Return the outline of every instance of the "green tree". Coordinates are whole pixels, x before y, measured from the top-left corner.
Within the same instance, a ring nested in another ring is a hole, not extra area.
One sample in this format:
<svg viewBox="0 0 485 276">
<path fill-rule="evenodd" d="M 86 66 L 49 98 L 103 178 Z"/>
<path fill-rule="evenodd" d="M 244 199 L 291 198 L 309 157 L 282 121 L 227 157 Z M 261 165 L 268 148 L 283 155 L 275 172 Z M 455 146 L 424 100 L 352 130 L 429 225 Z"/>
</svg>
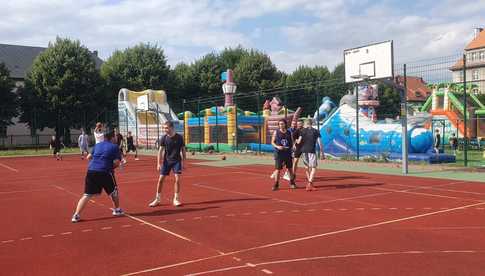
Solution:
<svg viewBox="0 0 485 276">
<path fill-rule="evenodd" d="M 290 104 L 290 108 L 302 107 L 304 115 L 313 114 L 320 104 L 322 96 L 330 96 L 328 94 L 330 90 L 328 84 L 331 74 L 326 66 L 316 66 L 312 67 L 300 65 L 295 71 L 286 78 L 286 86 L 288 90 L 287 100 Z"/>
<path fill-rule="evenodd" d="M 218 95 L 222 95 L 222 82 L 220 78 L 221 73 L 225 70 L 223 65 L 218 57 L 215 53 L 210 53 L 198 60 L 193 64 L 193 71 L 195 75 L 195 79 L 199 87 L 196 97 L 204 97 Z"/>
<path fill-rule="evenodd" d="M 130 90 L 138 91 L 148 89 L 165 89 L 169 88 L 169 68 L 163 49 L 155 45 L 141 43 L 133 47 L 122 50 L 115 51 L 101 67 L 101 75 L 105 83 L 106 95 L 113 105 L 116 104 L 118 92 L 122 88 L 126 88 Z"/>
<path fill-rule="evenodd" d="M 184 107 L 186 110 L 190 106 L 183 106 L 183 100 L 190 100 L 195 98 L 198 94 L 199 88 L 196 75 L 194 70 L 194 66 L 189 65 L 184 63 L 178 63 L 170 73 L 170 89 L 169 93 L 170 97 L 170 103 L 173 109 L 177 111 L 183 111 Z"/>
<path fill-rule="evenodd" d="M 388 86 L 384 85 L 379 85 L 378 90 L 380 105 L 376 109 L 378 119 L 390 118 L 394 118 L 400 114 L 400 103 L 401 101 L 399 91 Z"/>
<path fill-rule="evenodd" d="M 99 72 L 96 68 L 94 58 L 86 47 L 82 46 L 78 40 L 74 41 L 57 37 L 55 43 L 49 43 L 49 47 L 35 59 L 31 70 L 27 76 L 25 88 L 20 90 L 22 114 L 21 120 L 36 128 L 41 129 L 45 127 L 55 128 L 57 136 L 63 136 L 67 144 L 70 140 L 70 128 L 78 128 L 83 127 L 82 113 L 94 111 L 98 103 L 100 81 Z"/>
<path fill-rule="evenodd" d="M 12 118 L 18 115 L 17 101 L 18 99 L 17 95 L 14 92 L 15 84 L 10 77 L 10 73 L 8 69 L 4 63 L 0 63 L 0 136 L 2 131 L 1 130 L 12 124 Z"/>
<path fill-rule="evenodd" d="M 219 61 L 223 68 L 223 70 L 230 69 L 235 69 L 240 62 L 241 59 L 245 56 L 249 55 L 249 51 L 246 49 L 242 48 L 242 46 L 239 46 L 235 48 L 225 48 L 218 56 Z"/>
</svg>

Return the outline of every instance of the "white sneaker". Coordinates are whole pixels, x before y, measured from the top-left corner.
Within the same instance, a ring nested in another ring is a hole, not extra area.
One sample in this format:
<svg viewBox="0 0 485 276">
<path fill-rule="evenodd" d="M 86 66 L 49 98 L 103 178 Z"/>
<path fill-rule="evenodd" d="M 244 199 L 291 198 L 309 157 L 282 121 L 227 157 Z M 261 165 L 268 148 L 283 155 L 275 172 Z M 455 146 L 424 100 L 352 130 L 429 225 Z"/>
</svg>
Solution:
<svg viewBox="0 0 485 276">
<path fill-rule="evenodd" d="M 273 172 L 270 176 L 271 179 L 275 179 L 276 177 L 276 173 Z"/>
<path fill-rule="evenodd" d="M 183 205 L 182 204 L 179 200 L 178 198 L 174 198 L 173 201 L 173 205 L 176 207 Z"/>
<path fill-rule="evenodd" d="M 72 223 L 76 223 L 80 221 L 80 215 L 78 214 L 74 214 L 72 217 L 71 221 Z"/>
<path fill-rule="evenodd" d="M 288 171 L 286 171 L 283 177 L 283 179 L 288 180 L 286 181 L 290 181 L 290 175 Z"/>
<path fill-rule="evenodd" d="M 158 197 L 154 199 L 149 205 L 149 207 L 155 207 L 159 205 L 160 205 L 160 197 L 159 199 Z"/>
<path fill-rule="evenodd" d="M 141 160 L 139 158 L 135 158 L 135 161 Z"/>
<path fill-rule="evenodd" d="M 113 216 L 120 216 L 124 215 L 124 211 L 120 208 L 117 208 L 113 209 L 113 213 L 112 211 Z"/>
</svg>

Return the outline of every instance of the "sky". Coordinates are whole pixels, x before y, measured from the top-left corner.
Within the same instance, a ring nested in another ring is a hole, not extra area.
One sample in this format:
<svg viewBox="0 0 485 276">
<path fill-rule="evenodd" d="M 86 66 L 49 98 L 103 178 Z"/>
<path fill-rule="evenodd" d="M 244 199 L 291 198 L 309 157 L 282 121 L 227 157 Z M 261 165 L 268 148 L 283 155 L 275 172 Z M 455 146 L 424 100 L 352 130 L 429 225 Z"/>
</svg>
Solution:
<svg viewBox="0 0 485 276">
<path fill-rule="evenodd" d="M 300 65 L 322 65 L 331 69 L 343 61 L 343 50 L 371 43 L 389 40 L 394 40 L 395 63 L 412 61 L 460 53 L 473 36 L 473 27 L 485 27 L 485 0 L 402 1 L 388 0 L 369 1 L 365 0 L 211 0 L 59 0 L 0 0 L 2 10 L 0 20 L 0 43 L 46 47 L 57 36 L 80 40 L 82 44 L 92 50 L 97 50 L 102 59 L 107 59 L 116 50 L 121 50 L 141 42 L 155 44 L 163 48 L 171 67 L 181 62 L 190 63 L 208 53 L 239 45 L 260 50 L 269 55 L 279 69 L 291 73 Z"/>
</svg>

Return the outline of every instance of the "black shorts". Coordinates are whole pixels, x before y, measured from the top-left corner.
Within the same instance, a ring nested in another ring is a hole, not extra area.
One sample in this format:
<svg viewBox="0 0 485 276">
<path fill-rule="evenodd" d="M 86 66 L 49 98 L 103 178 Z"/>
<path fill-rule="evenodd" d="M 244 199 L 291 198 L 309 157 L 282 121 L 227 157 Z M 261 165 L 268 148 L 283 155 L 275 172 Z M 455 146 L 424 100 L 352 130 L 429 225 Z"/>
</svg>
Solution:
<svg viewBox="0 0 485 276">
<path fill-rule="evenodd" d="M 85 187 L 84 194 L 89 195 L 96 195 L 101 193 L 103 189 L 109 195 L 113 194 L 113 192 L 117 191 L 117 186 L 115 178 L 113 174 L 106 172 L 88 171 L 85 180 Z"/>
<path fill-rule="evenodd" d="M 281 170 L 283 167 L 284 166 L 288 169 L 292 169 L 293 165 L 293 161 L 291 156 L 287 156 L 289 157 L 276 157 L 275 160 L 275 169 Z"/>
<path fill-rule="evenodd" d="M 127 153 L 131 151 L 135 152 L 136 150 L 136 148 L 134 144 L 129 144 L 127 147 Z"/>
<path fill-rule="evenodd" d="M 53 148 L 53 153 L 54 155 L 58 153 L 60 153 L 61 149 L 59 148 Z"/>
<path fill-rule="evenodd" d="M 302 154 L 301 149 L 298 149 L 298 148 L 294 151 L 293 156 L 295 158 L 300 158 Z"/>
</svg>

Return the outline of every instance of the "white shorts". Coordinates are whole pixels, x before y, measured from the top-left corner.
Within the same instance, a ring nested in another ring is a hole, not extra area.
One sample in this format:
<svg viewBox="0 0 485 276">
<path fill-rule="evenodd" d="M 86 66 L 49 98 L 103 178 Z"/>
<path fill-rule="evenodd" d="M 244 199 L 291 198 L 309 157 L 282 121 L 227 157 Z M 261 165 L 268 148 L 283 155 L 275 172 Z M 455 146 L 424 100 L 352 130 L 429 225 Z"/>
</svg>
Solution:
<svg viewBox="0 0 485 276">
<path fill-rule="evenodd" d="M 317 156 L 316 153 L 302 153 L 302 157 L 304 165 L 311 168 L 316 168 L 318 164 L 317 160 Z"/>
</svg>

